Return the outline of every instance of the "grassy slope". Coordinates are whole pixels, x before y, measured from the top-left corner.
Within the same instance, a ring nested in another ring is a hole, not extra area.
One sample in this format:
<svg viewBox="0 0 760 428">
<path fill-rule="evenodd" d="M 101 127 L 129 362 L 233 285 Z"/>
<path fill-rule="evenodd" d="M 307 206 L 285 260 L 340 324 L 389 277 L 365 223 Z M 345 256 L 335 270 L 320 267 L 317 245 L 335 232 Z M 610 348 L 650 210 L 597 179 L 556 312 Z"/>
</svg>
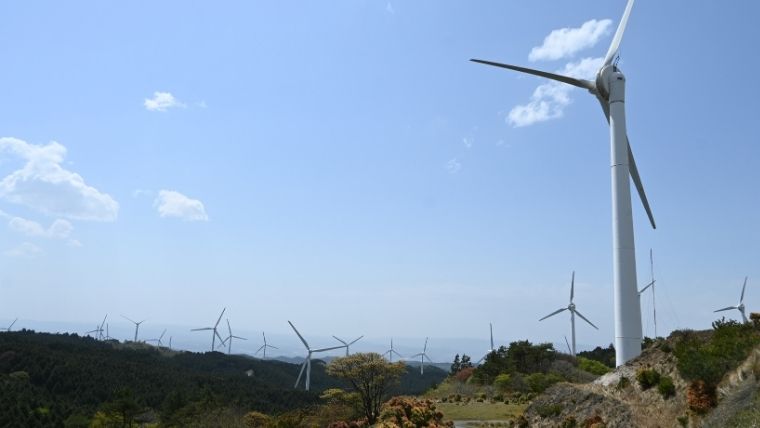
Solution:
<svg viewBox="0 0 760 428">
<path fill-rule="evenodd" d="M 502 403 L 471 402 L 466 404 L 462 403 L 437 403 L 436 408 L 442 412 L 447 420 L 476 420 L 485 421 L 508 420 L 520 416 L 527 405 L 506 404 Z"/>
</svg>

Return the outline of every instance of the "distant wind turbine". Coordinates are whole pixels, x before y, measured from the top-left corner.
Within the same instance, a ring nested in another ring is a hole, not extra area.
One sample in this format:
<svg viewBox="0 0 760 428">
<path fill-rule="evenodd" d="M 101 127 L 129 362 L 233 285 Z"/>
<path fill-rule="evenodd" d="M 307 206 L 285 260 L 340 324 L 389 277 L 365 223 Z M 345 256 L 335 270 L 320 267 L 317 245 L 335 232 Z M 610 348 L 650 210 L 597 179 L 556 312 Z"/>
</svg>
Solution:
<svg viewBox="0 0 760 428">
<path fill-rule="evenodd" d="M 426 350 L 428 341 L 428 337 L 426 337 L 424 347 L 422 352 L 411 356 L 410 358 L 420 357 L 420 372 L 422 376 L 424 373 L 424 362 L 426 358 L 429 362 L 432 362 L 426 353 Z"/>
<path fill-rule="evenodd" d="M 263 340 L 263 345 L 258 349 L 254 355 L 254 356 L 258 354 L 261 351 L 263 351 L 263 359 L 266 359 L 266 350 L 267 348 L 278 349 L 280 349 L 276 347 L 271 345 L 268 345 L 265 334 L 266 333 L 262 332 Z"/>
<path fill-rule="evenodd" d="M 575 320 L 575 315 L 577 315 L 586 322 L 593 327 L 598 330 L 598 328 L 586 318 L 582 314 L 576 310 L 576 306 L 573 302 L 574 296 L 574 276 L 575 274 L 573 270 L 571 282 L 571 286 L 570 301 L 568 306 L 564 308 L 559 309 L 540 319 L 539 321 L 546 319 L 562 312 L 566 310 L 570 310 L 571 316 L 572 344 L 571 355 L 576 356 L 576 343 Z"/>
<path fill-rule="evenodd" d="M 654 337 L 656 338 L 658 337 L 657 332 L 656 304 L 655 299 L 655 283 L 653 265 L 653 258 L 652 249 L 650 249 L 650 261 L 651 277 L 651 281 L 644 287 L 638 291 L 639 298 L 647 289 L 651 287 L 652 292 L 652 296 L 654 327 Z"/>
<path fill-rule="evenodd" d="M 6 328 L 0 328 L 0 330 L 3 330 L 7 332 L 11 332 L 11 330 L 15 323 L 17 322 L 18 318 L 17 318 Z"/>
<path fill-rule="evenodd" d="M 147 320 L 143 320 L 139 322 L 137 322 L 123 315 L 122 316 L 122 317 L 135 324 L 135 329 L 134 342 L 137 342 L 138 340 L 138 336 L 139 326 Z"/>
<path fill-rule="evenodd" d="M 220 315 L 217 321 L 213 327 L 207 327 L 201 328 L 191 329 L 191 331 L 212 331 L 212 340 L 211 351 L 213 352 L 215 349 L 215 341 L 217 336 L 221 342 L 222 338 L 218 332 L 217 327 L 221 320 L 223 315 L 227 308 L 223 308 L 223 310 Z"/>
<path fill-rule="evenodd" d="M 346 349 L 346 356 L 349 356 L 349 347 L 364 337 L 362 335 L 350 342 L 347 342 L 338 337 L 333 335 L 334 338 L 343 344 Z"/>
<path fill-rule="evenodd" d="M 325 352 L 331 350 L 343 348 L 343 346 L 338 346 L 315 349 L 311 349 L 307 342 L 294 326 L 292 322 L 288 321 L 288 322 L 294 331 L 302 342 L 306 348 L 308 352 L 307 356 L 303 363 L 294 387 L 297 388 L 305 368 L 306 369 L 305 388 L 306 391 L 309 391 L 310 387 L 311 358 L 313 353 Z"/>
<path fill-rule="evenodd" d="M 742 289 L 739 302 L 736 306 L 731 306 L 716 310 L 713 312 L 719 312 L 734 309 L 738 310 L 741 313 L 743 321 L 745 323 L 748 321 L 745 313 L 745 306 L 743 302 L 746 287 L 747 283 L 748 277 L 745 277 L 744 283 Z"/>
<path fill-rule="evenodd" d="M 490 347 L 487 351 L 486 354 L 475 364 L 479 364 L 487 358 L 487 356 L 494 352 L 494 345 L 493 334 L 492 323 L 489 323 L 490 333 Z"/>
<path fill-rule="evenodd" d="M 242 337 L 233 335 L 230 325 L 229 319 L 226 320 L 228 326 L 228 330 L 229 334 L 228 334 L 227 338 L 224 339 L 221 344 L 223 346 L 226 342 L 228 346 L 228 354 L 231 354 L 231 350 L 232 340 L 234 338 L 243 340 L 247 340 L 248 339 Z"/>
<path fill-rule="evenodd" d="M 405 358 L 404 357 L 396 351 L 395 351 L 393 343 L 393 339 L 391 337 L 390 345 L 390 349 L 386 351 L 383 355 L 383 356 L 388 355 L 389 361 L 390 362 L 392 362 L 393 355 L 396 355 L 401 359 Z"/>
<path fill-rule="evenodd" d="M 156 339 L 149 339 L 145 341 L 148 342 L 156 342 L 156 343 L 158 347 L 162 347 L 163 346 L 162 339 L 164 336 L 166 332 L 166 329 L 164 329 L 161 335 Z"/>
</svg>

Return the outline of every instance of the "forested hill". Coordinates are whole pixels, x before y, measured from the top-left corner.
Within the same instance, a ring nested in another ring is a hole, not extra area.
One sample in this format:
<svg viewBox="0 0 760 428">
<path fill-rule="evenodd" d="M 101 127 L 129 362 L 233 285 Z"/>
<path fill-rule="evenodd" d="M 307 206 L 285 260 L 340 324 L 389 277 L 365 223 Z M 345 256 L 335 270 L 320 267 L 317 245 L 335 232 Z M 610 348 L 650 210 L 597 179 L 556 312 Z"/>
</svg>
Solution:
<svg viewBox="0 0 760 428">
<path fill-rule="evenodd" d="M 64 420 L 92 418 L 98 411 L 111 410 L 115 406 L 131 406 L 135 412 L 152 414 L 151 419 L 178 422 L 213 409 L 228 408 L 243 411 L 255 410 L 271 414 L 307 406 L 318 402 L 319 392 L 327 388 L 343 386 L 340 382 L 327 376 L 323 364 L 317 361 L 312 364 L 311 393 L 292 389 L 300 367 L 294 364 L 212 352 L 202 354 L 170 351 L 139 343 L 105 342 L 75 335 L 38 333 L 24 330 L 0 334 L 0 426 L 64 426 Z M 398 389 L 398 393 L 419 393 L 441 380 L 446 373 L 432 368 L 422 377 L 410 368 Z"/>
</svg>

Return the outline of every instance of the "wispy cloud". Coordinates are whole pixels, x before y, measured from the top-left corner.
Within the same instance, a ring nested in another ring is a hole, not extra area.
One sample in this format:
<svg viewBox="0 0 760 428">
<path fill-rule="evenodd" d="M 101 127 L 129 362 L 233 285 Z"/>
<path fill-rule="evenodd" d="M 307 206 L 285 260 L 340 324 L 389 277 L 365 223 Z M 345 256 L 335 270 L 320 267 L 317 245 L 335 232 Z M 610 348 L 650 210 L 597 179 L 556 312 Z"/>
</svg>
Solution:
<svg viewBox="0 0 760 428">
<path fill-rule="evenodd" d="M 25 242 L 10 250 L 6 250 L 3 254 L 10 257 L 17 257 L 32 258 L 42 254 L 42 250 L 35 245 L 28 242 Z"/>
<path fill-rule="evenodd" d="M 509 113 L 507 119 L 510 124 L 515 127 L 522 127 L 545 121 L 562 117 L 565 109 L 571 102 L 570 93 L 575 87 L 560 82 L 550 81 L 537 87 L 533 93 L 529 103 L 515 106 Z M 557 73 L 578 78 L 591 79 L 602 64 L 603 58 L 585 58 L 577 62 L 566 64 L 564 68 Z"/>
<path fill-rule="evenodd" d="M 153 93 L 153 98 L 146 98 L 144 101 L 144 105 L 147 110 L 152 111 L 164 112 L 172 108 L 184 108 L 187 106 L 174 97 L 171 93 L 157 91 Z"/>
<path fill-rule="evenodd" d="M 0 139 L 0 152 L 7 152 L 25 161 L 24 166 L 3 178 L 0 182 L 0 197 L 10 202 L 23 205 L 45 214 L 79 220 L 114 221 L 118 215 L 119 204 L 109 195 L 87 185 L 80 175 L 61 166 L 67 152 L 64 146 L 56 142 L 52 142 L 46 145 L 34 145 L 19 139 L 5 137 Z"/>
<path fill-rule="evenodd" d="M 474 142 L 474 138 L 470 137 L 464 137 L 462 140 L 464 146 L 468 149 L 472 148 Z"/>
<path fill-rule="evenodd" d="M 456 159 L 458 158 L 453 158 L 447 162 L 445 166 L 446 170 L 451 174 L 455 174 L 459 172 L 461 169 L 461 163 Z"/>
<path fill-rule="evenodd" d="M 190 198 L 176 191 L 168 190 L 160 190 L 158 197 L 154 200 L 154 205 L 157 209 L 160 216 L 178 218 L 188 221 L 208 221 L 208 216 L 206 213 L 204 205 L 200 200 Z"/>
<path fill-rule="evenodd" d="M 71 223 L 62 219 L 57 219 L 46 229 L 40 224 L 34 221 L 18 217 L 12 217 L 8 224 L 11 229 L 19 233 L 32 237 L 40 237 L 54 239 L 63 239 L 68 238 L 73 230 L 73 227 Z"/>
<path fill-rule="evenodd" d="M 387 2 L 386 8 L 386 12 L 390 14 L 395 14 L 395 10 L 390 2 Z"/>
<path fill-rule="evenodd" d="M 552 60 L 567 58 L 571 57 L 581 50 L 595 46 L 598 41 L 603 37 L 609 34 L 612 21 L 608 19 L 598 20 L 594 19 L 587 21 L 577 28 L 563 28 L 552 31 L 544 40 L 542 45 L 532 49 L 529 55 L 529 61 Z"/>
</svg>

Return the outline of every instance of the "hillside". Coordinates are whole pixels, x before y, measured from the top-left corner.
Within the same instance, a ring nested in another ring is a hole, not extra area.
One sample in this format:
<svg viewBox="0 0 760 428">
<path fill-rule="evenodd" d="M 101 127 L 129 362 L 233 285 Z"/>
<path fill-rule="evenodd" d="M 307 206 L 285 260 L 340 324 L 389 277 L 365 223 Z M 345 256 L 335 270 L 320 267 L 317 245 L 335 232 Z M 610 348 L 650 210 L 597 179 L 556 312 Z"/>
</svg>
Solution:
<svg viewBox="0 0 760 428">
<path fill-rule="evenodd" d="M 316 360 L 312 363 L 311 393 L 292 389 L 300 368 L 293 364 L 211 352 L 202 354 L 170 351 L 139 343 L 103 342 L 75 335 L 38 333 L 27 330 L 0 334 L 0 400 L 0 426 L 63 426 L 63 421 L 80 416 L 88 419 L 105 407 L 128 404 L 149 420 L 170 420 L 193 417 L 213 409 L 231 409 L 238 413 L 254 410 L 272 414 L 318 404 L 320 392 L 327 388 L 345 386 L 326 375 L 324 362 Z M 410 366 L 394 394 L 418 394 L 443 379 L 446 373 L 433 368 L 426 370 L 424 378 Z"/>
<path fill-rule="evenodd" d="M 755 417 L 760 413 L 757 376 L 760 372 L 760 333 L 753 325 L 718 321 L 710 331 L 676 331 L 667 339 L 658 341 L 643 351 L 639 357 L 588 384 L 561 383 L 552 387 L 533 401 L 526 410 L 525 417 L 530 427 L 589 426 L 595 422 L 607 427 L 669 427 L 678 426 L 701 427 L 746 427 L 757 426 Z"/>
</svg>

